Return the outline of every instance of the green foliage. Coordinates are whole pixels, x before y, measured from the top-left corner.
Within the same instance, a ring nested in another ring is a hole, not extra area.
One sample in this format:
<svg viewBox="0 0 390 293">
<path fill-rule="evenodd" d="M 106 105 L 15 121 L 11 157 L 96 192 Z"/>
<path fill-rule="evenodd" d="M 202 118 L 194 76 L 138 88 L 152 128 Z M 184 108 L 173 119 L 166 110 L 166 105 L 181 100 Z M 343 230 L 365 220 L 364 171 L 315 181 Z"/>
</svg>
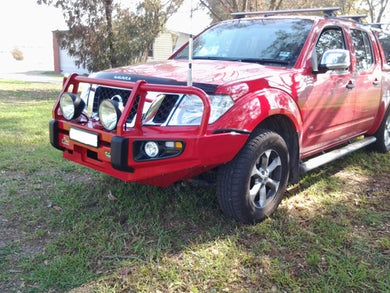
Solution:
<svg viewBox="0 0 390 293">
<path fill-rule="evenodd" d="M 90 71 L 96 71 L 145 61 L 149 49 L 158 35 L 163 29 L 167 19 L 181 4 L 183 0 L 172 0 L 168 1 L 154 0 L 139 1 L 135 7 L 123 8 L 121 2 L 110 0 L 84 0 L 80 1 L 76 0 L 69 1 L 65 0 L 38 0 L 39 4 L 45 3 L 62 9 L 69 31 L 60 33 L 61 40 L 61 47 L 67 49 L 70 55 L 75 57 L 77 65 L 86 67 Z"/>
<path fill-rule="evenodd" d="M 241 11 L 259 11 L 278 10 L 291 9 L 310 8 L 333 7 L 341 7 L 341 14 L 347 15 L 356 14 L 369 14 L 371 19 L 369 22 L 380 22 L 390 1 L 374 0 L 361 1 L 355 0 L 275 0 L 266 1 L 248 0 L 234 0 L 229 2 L 217 0 L 200 0 L 201 5 L 207 8 L 210 12 L 210 14 L 214 21 L 218 21 L 231 18 L 230 13 Z"/>
</svg>

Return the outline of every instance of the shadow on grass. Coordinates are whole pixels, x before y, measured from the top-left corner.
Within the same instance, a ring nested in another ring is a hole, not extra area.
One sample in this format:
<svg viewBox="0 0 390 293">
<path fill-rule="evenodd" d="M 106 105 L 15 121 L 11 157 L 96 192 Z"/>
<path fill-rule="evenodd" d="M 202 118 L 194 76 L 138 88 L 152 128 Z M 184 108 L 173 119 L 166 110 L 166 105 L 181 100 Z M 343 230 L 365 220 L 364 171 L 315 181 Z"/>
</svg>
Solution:
<svg viewBox="0 0 390 293">
<path fill-rule="evenodd" d="M 224 217 L 217 204 L 214 187 L 187 187 L 178 191 L 175 187 L 160 188 L 127 183 L 96 173 L 84 173 L 84 169 L 74 172 L 67 171 L 62 173 L 62 181 L 51 187 L 47 200 L 51 206 L 44 211 L 47 231 L 43 237 L 51 238 L 43 254 L 38 254 L 24 263 L 27 274 L 24 278 L 43 291 L 51 289 L 62 291 L 80 287 L 98 291 L 108 288 L 122 287 L 124 291 L 167 291 L 177 281 L 173 291 L 188 291 L 195 289 L 236 291 L 240 288 L 247 290 L 302 290 L 314 287 L 321 291 L 327 288 L 354 290 L 364 289 L 364 283 L 376 289 L 386 288 L 388 272 L 382 268 L 389 265 L 380 251 L 386 244 L 386 235 L 382 237 L 383 247 L 379 248 L 371 238 L 378 231 L 383 232 L 383 224 L 389 220 L 388 210 L 363 212 L 375 205 L 361 193 L 355 194 L 351 189 L 343 190 L 348 184 L 344 179 L 335 178 L 336 174 L 348 168 L 355 168 L 354 163 L 341 161 L 306 175 L 297 188 L 291 191 L 273 217 L 257 225 L 244 226 Z M 368 182 L 362 182 L 362 186 L 369 186 L 371 177 L 367 175 Z M 335 283 L 329 287 L 329 280 Z M 364 231 L 357 227 L 365 226 Z M 360 200 L 357 204 L 351 200 Z"/>
<path fill-rule="evenodd" d="M 53 101 L 57 98 L 59 91 L 53 90 L 41 90 L 38 89 L 34 90 L 0 90 L 0 100 L 2 100 L 7 103 L 19 102 L 23 102 L 30 103 L 34 101 Z"/>
</svg>

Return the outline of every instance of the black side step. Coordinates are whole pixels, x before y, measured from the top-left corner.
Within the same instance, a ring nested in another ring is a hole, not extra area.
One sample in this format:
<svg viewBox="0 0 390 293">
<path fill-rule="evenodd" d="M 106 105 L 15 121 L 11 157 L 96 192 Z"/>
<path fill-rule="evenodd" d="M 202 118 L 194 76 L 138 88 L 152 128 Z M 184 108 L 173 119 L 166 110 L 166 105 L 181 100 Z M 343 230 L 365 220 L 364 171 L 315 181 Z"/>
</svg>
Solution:
<svg viewBox="0 0 390 293">
<path fill-rule="evenodd" d="M 347 145 L 346 146 L 329 152 L 310 159 L 300 164 L 300 172 L 303 173 L 310 171 L 318 167 L 340 158 L 357 150 L 365 147 L 370 144 L 374 143 L 376 141 L 376 137 L 367 137 Z"/>
</svg>

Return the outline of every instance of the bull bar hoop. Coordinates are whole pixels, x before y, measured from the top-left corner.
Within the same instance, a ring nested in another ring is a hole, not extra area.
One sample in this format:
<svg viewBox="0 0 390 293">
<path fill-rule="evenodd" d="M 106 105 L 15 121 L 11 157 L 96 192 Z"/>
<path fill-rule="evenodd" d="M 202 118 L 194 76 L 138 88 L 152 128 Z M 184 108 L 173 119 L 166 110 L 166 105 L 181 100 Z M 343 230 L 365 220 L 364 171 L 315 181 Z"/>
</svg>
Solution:
<svg viewBox="0 0 390 293">
<path fill-rule="evenodd" d="M 67 92 L 71 89 L 72 94 L 77 94 L 80 83 L 94 84 L 127 89 L 131 89 L 131 93 L 120 118 L 116 130 L 118 136 L 123 136 L 125 122 L 132 108 L 137 96 L 141 97 L 137 108 L 135 124 L 134 125 L 134 129 L 141 131 L 142 127 L 142 112 L 146 97 L 146 93 L 149 91 L 154 92 L 196 95 L 201 99 L 204 106 L 204 109 L 201 122 L 199 128 L 199 135 L 204 136 L 206 133 L 211 110 L 210 100 L 205 92 L 197 87 L 189 86 L 165 85 L 147 83 L 146 81 L 140 80 L 135 82 L 84 77 L 74 73 L 63 79 L 63 87 L 52 110 L 53 117 L 56 117 L 56 110 L 58 110 L 60 98 L 64 92 Z"/>
</svg>

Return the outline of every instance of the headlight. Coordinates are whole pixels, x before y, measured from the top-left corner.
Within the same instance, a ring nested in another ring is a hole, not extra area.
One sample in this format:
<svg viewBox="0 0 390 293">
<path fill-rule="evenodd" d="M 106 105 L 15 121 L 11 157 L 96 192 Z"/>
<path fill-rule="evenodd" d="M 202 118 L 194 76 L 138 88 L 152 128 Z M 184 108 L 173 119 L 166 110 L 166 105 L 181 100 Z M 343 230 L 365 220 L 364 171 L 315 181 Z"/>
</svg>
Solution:
<svg viewBox="0 0 390 293">
<path fill-rule="evenodd" d="M 83 100 L 78 96 L 72 93 L 64 92 L 66 93 L 63 93 L 60 99 L 60 107 L 62 114 L 63 115 L 65 119 L 70 120 L 75 119 L 79 117 L 83 111 L 85 107 L 85 104 Z"/>
<path fill-rule="evenodd" d="M 121 108 L 118 101 L 114 100 L 109 100 L 107 99 L 103 101 L 102 102 L 99 107 L 99 115 L 100 121 L 102 125 L 105 129 L 110 131 L 116 128 L 119 119 L 121 115 L 123 109 L 119 109 Z"/>
<path fill-rule="evenodd" d="M 234 104 L 234 103 L 232 99 L 229 95 L 210 95 L 211 109 L 210 117 L 209 122 L 210 124 L 215 122 L 217 120 L 231 108 Z"/>
<path fill-rule="evenodd" d="M 204 106 L 202 100 L 198 96 L 192 95 L 185 95 L 182 99 L 180 103 L 177 107 L 168 124 L 169 125 L 200 125 L 201 119 L 203 114 L 203 110 Z"/>
<path fill-rule="evenodd" d="M 169 121 L 168 125 L 200 125 L 204 107 L 202 100 L 198 96 L 192 95 L 185 95 Z M 232 107 L 234 103 L 231 97 L 227 95 L 210 95 L 211 113 L 210 112 L 209 124 L 213 123 L 217 120 L 224 114 Z"/>
</svg>

